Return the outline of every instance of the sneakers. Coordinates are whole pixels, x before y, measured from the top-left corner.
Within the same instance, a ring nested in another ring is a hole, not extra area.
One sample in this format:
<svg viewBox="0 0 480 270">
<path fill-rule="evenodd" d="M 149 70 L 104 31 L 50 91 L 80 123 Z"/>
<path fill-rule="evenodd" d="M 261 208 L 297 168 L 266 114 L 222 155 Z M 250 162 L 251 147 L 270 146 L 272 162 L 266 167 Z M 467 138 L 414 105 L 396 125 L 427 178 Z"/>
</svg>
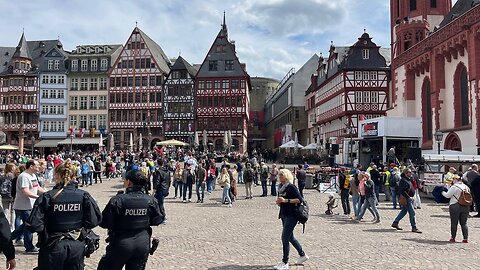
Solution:
<svg viewBox="0 0 480 270">
<path fill-rule="evenodd" d="M 469 240 L 465 239 L 461 242 L 464 243 L 468 243 L 468 241 Z"/>
<path fill-rule="evenodd" d="M 303 265 L 309 258 L 309 257 L 306 253 L 305 255 L 298 258 L 296 262 L 296 265 Z"/>
<path fill-rule="evenodd" d="M 380 223 L 380 219 L 376 219 L 373 223 L 375 224 Z"/>
<path fill-rule="evenodd" d="M 281 263 L 275 266 L 274 265 L 274 269 L 279 270 L 287 270 L 289 269 L 289 265 L 290 264 L 286 263 L 281 262 Z"/>
<path fill-rule="evenodd" d="M 411 230 L 413 231 L 412 232 L 420 234 L 423 232 L 421 231 L 416 228 L 415 228 Z"/>
<path fill-rule="evenodd" d="M 229 205 L 228 203 L 228 207 L 231 208 L 232 206 L 231 202 Z"/>
<path fill-rule="evenodd" d="M 396 229 L 397 230 L 403 230 L 403 229 L 399 227 L 397 223 L 394 223 L 390 226 Z"/>
<path fill-rule="evenodd" d="M 28 254 L 38 254 L 39 253 L 39 249 L 38 248 L 34 248 L 32 249 L 24 251 Z"/>
<path fill-rule="evenodd" d="M 190 199 L 188 199 L 188 202 L 192 202 L 192 200 Z"/>
<path fill-rule="evenodd" d="M 184 200 L 183 199 L 183 203 L 186 203 L 188 201 Z"/>
<path fill-rule="evenodd" d="M 450 238 L 449 242 L 454 243 L 456 242 L 454 238 Z"/>
</svg>

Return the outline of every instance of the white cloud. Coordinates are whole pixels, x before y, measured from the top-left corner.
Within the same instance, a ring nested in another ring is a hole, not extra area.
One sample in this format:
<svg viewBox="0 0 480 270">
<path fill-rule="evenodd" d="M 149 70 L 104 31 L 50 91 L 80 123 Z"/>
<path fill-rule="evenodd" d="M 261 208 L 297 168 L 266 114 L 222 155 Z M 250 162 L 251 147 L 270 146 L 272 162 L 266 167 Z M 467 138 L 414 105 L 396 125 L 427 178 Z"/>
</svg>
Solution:
<svg viewBox="0 0 480 270">
<path fill-rule="evenodd" d="M 332 39 L 338 45 L 352 45 L 362 33 L 364 27 L 374 37 L 374 41 L 384 46 L 389 44 L 390 39 L 388 14 L 389 10 L 385 0 L 358 1 L 354 0 L 211 0 L 207 1 L 201 0 L 182 1 L 168 0 L 157 1 L 139 0 L 135 1 L 121 0 L 111 0 L 97 1 L 92 0 L 74 1 L 45 0 L 41 1 L 14 1 L 0 0 L 2 7 L 0 11 L 0 32 L 3 38 L 1 46 L 16 46 L 24 26 L 27 40 L 56 39 L 59 34 L 65 48 L 70 50 L 81 44 L 124 44 L 134 27 L 137 20 L 140 28 L 161 46 L 169 57 L 176 57 L 180 51 L 185 59 L 192 63 L 201 63 L 219 30 L 224 10 L 227 14 L 227 23 L 229 31 L 229 38 L 236 41 L 237 53 L 240 61 L 247 64 L 248 71 L 251 76 L 263 76 L 281 79 L 292 67 L 299 68 L 310 58 L 313 53 L 326 52 Z"/>
</svg>

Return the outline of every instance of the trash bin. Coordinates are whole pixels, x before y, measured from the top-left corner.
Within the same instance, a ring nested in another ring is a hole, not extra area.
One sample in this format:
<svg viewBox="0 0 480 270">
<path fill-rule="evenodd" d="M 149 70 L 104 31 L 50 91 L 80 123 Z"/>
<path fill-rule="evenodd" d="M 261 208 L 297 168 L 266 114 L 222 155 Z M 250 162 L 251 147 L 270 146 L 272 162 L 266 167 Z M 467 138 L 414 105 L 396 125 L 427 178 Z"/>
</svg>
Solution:
<svg viewBox="0 0 480 270">
<path fill-rule="evenodd" d="M 308 189 L 312 189 L 313 187 L 313 181 L 314 175 L 312 174 L 307 174 L 306 177 L 306 181 L 305 188 Z"/>
</svg>

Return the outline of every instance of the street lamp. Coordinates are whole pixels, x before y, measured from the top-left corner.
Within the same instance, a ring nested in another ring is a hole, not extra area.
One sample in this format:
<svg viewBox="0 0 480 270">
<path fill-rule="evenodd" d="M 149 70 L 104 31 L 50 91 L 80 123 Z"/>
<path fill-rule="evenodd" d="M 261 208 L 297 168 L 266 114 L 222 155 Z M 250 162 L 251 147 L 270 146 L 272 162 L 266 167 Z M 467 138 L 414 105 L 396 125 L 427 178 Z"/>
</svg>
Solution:
<svg viewBox="0 0 480 270">
<path fill-rule="evenodd" d="M 35 137 L 33 134 L 31 138 L 32 152 L 32 160 L 34 157 L 34 149 Z"/>
<path fill-rule="evenodd" d="M 438 130 L 434 133 L 435 141 L 437 142 L 438 148 L 438 155 L 440 155 L 440 146 L 443 139 L 443 133 L 439 130 Z"/>
<path fill-rule="evenodd" d="M 345 133 L 349 134 L 348 151 L 348 157 L 347 161 L 351 166 L 353 169 L 353 162 L 352 151 L 353 131 L 354 131 L 352 126 L 350 125 L 349 125 L 344 129 Z"/>
</svg>

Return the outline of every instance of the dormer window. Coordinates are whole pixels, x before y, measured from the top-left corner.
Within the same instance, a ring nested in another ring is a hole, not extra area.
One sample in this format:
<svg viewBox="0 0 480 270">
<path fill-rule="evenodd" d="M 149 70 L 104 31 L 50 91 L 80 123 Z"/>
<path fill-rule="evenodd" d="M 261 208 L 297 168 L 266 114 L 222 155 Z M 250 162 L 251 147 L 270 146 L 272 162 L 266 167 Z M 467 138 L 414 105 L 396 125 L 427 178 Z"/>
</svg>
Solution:
<svg viewBox="0 0 480 270">
<path fill-rule="evenodd" d="M 100 48 L 98 47 L 95 48 L 95 53 L 99 53 L 100 52 Z"/>
<path fill-rule="evenodd" d="M 369 49 L 363 49 L 362 52 L 362 59 L 367 60 L 365 59 L 369 59 Z"/>
<path fill-rule="evenodd" d="M 52 70 L 53 68 L 53 64 L 54 64 L 53 60 L 49 60 L 48 63 L 48 70 Z"/>
<path fill-rule="evenodd" d="M 86 53 L 90 53 L 90 47 L 87 47 L 86 49 Z"/>
</svg>

